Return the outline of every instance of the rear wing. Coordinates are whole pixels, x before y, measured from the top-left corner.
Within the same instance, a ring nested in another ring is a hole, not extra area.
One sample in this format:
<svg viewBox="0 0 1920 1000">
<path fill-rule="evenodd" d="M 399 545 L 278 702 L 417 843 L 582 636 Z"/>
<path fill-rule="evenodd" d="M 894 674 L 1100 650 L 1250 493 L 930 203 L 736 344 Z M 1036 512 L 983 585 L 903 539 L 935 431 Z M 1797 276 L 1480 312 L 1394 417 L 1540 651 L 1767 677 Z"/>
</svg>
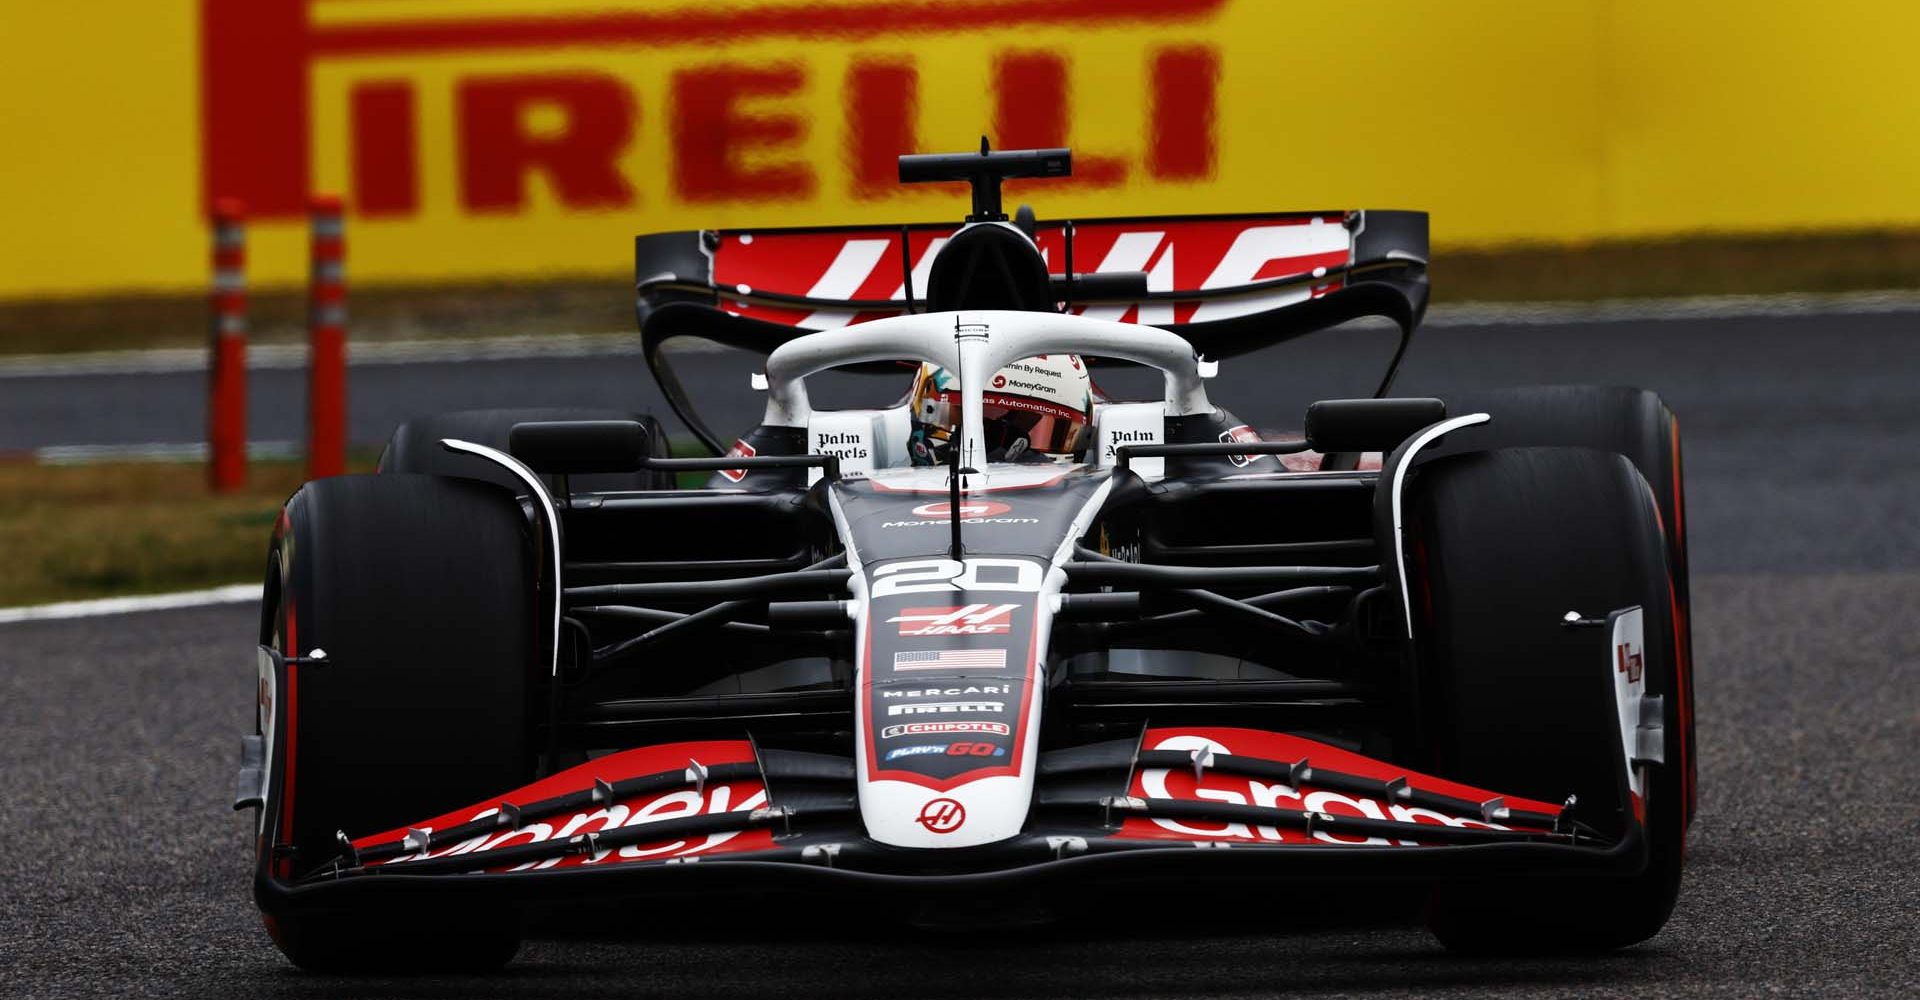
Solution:
<svg viewBox="0 0 1920 1000">
<path fill-rule="evenodd" d="M 1428 226 L 1425 212 L 1371 210 L 1200 216 L 1144 217 L 1040 222 L 1030 231 L 1059 290 L 1059 308 L 1080 315 L 1165 328 L 1183 337 L 1208 359 L 1224 359 L 1366 316 L 1386 317 L 1400 327 L 1403 340 L 1378 390 L 1383 394 L 1428 303 Z M 858 227 L 678 231 L 635 238 L 637 312 L 646 359 L 670 404 L 701 439 L 718 453 L 722 444 L 697 418 L 660 350 L 671 338 L 692 337 L 764 354 L 807 333 L 923 310 L 932 261 L 959 226 L 945 223 Z M 1145 272 L 1147 293 L 1109 299 L 1085 294 L 1088 288 L 1068 276 Z"/>
</svg>

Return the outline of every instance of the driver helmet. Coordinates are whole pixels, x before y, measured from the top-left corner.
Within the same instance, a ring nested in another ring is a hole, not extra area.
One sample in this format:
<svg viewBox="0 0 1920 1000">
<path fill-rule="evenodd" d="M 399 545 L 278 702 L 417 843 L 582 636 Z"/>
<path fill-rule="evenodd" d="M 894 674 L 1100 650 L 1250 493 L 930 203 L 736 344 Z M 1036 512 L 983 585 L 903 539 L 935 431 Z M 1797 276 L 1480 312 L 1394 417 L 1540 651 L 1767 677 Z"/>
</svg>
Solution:
<svg viewBox="0 0 1920 1000">
<path fill-rule="evenodd" d="M 1092 402 L 1091 382 L 1080 356 L 1068 354 L 1039 355 L 1007 365 L 994 375 L 983 391 L 984 440 L 987 448 L 986 462 L 1036 462 L 1069 460 L 1079 451 L 1091 420 Z M 949 445 L 955 440 L 962 407 L 959 380 L 943 368 L 922 362 L 910 399 L 911 432 L 909 451 L 913 465 L 932 466 L 947 463 Z"/>
</svg>

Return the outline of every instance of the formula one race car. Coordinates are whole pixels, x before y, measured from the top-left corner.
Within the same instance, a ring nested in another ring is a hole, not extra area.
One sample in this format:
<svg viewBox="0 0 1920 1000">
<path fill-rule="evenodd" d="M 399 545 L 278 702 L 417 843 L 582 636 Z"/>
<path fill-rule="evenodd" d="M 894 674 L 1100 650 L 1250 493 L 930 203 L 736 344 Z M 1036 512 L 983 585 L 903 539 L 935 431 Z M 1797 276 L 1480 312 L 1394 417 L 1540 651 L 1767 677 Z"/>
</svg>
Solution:
<svg viewBox="0 0 1920 1000">
<path fill-rule="evenodd" d="M 1430 893 L 1429 926 L 1449 948 L 1506 951 L 1613 949 L 1654 935 L 1673 907 L 1694 794 L 1686 561 L 1678 427 L 1651 392 L 1580 387 L 1497 391 L 1450 400 L 1388 397 L 1395 366 L 1428 301 L 1426 216 L 1372 211 L 1046 222 L 1001 212 L 1002 179 L 1066 175 L 1067 150 L 988 152 L 902 157 L 902 181 L 970 182 L 974 206 L 964 225 L 662 233 L 637 239 L 640 336 L 665 396 L 713 456 L 670 458 L 659 422 L 630 414 L 564 410 L 463 412 L 412 421 L 395 432 L 377 474 L 310 481 L 286 502 L 272 537 L 260 634 L 257 732 L 245 739 L 237 806 L 259 809 L 255 895 L 278 947 L 303 968 L 493 966 L 515 954 L 526 907 L 558 901 L 793 893 L 818 905 L 889 895 L 901 920 L 942 901 L 1074 899 L 1114 885 L 1384 881 Z M 1400 345 L 1374 397 L 1314 402 L 1299 434 L 1256 434 L 1208 397 L 1207 379 L 1250 351 L 1361 317 L 1391 319 Z M 662 347 L 685 337 L 756 352 L 765 416 L 727 449 L 699 417 Z M 898 372 L 910 389 L 891 407 L 814 410 L 808 381 L 832 370 Z M 1087 368 L 1157 372 L 1157 398 L 1109 399 Z"/>
</svg>

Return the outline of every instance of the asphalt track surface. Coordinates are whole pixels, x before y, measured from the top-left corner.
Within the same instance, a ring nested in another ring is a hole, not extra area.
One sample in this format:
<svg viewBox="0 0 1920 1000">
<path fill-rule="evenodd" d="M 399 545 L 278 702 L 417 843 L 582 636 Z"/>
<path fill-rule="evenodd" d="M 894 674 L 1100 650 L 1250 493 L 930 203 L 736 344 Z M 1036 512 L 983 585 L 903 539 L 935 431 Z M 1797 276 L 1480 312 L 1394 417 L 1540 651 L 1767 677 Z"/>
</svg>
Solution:
<svg viewBox="0 0 1920 1000">
<path fill-rule="evenodd" d="M 267 942 L 247 895 L 249 821 L 228 812 L 239 733 L 250 724 L 253 609 L 243 606 L 0 626 L 0 822 L 11 863 L 0 869 L 0 995 L 405 996 L 1252 996 L 1274 994 L 1398 996 L 1913 996 L 1920 986 L 1920 686 L 1920 422 L 1920 316 L 1893 315 L 1436 330 L 1411 355 L 1402 391 L 1442 392 L 1474 385 L 1582 381 L 1645 384 L 1662 392 L 1682 417 L 1693 558 L 1701 799 L 1680 906 L 1663 932 L 1646 945 L 1597 959 L 1461 960 L 1443 953 L 1410 918 L 1405 901 L 1380 895 L 1383 921 L 1356 921 L 1370 894 L 1249 885 L 1241 898 L 1100 899 L 1101 922 L 1061 928 L 901 931 L 902 913 L 824 921 L 805 908 L 746 906 L 722 926 L 675 929 L 675 915 L 622 912 L 544 926 L 505 974 L 488 980 L 324 980 L 291 970 Z M 359 419 L 380 427 L 410 408 L 634 400 L 645 379 L 636 361 L 373 368 L 355 375 Z M 1228 364 L 1213 394 L 1263 424 L 1285 419 L 1244 405 L 1251 396 L 1290 410 L 1308 372 Z M 96 430 L 166 387 L 122 379 L 81 386 Z M 28 434 L 15 401 L 0 405 L 0 434 L 15 446 Z"/>
</svg>

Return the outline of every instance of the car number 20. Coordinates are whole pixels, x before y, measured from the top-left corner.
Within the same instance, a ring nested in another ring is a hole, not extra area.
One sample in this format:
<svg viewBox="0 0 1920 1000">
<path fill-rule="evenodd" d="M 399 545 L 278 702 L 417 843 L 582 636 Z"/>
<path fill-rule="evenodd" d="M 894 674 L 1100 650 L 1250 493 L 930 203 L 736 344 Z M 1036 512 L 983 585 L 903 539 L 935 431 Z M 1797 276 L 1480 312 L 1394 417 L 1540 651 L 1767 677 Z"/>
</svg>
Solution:
<svg viewBox="0 0 1920 1000">
<path fill-rule="evenodd" d="M 961 560 L 944 559 L 912 560 L 883 565 L 873 570 L 874 582 L 872 598 L 920 592 L 991 591 L 1030 593 L 1039 592 L 1044 575 L 1041 566 L 1034 562 L 1017 559 L 981 557 Z"/>
</svg>

